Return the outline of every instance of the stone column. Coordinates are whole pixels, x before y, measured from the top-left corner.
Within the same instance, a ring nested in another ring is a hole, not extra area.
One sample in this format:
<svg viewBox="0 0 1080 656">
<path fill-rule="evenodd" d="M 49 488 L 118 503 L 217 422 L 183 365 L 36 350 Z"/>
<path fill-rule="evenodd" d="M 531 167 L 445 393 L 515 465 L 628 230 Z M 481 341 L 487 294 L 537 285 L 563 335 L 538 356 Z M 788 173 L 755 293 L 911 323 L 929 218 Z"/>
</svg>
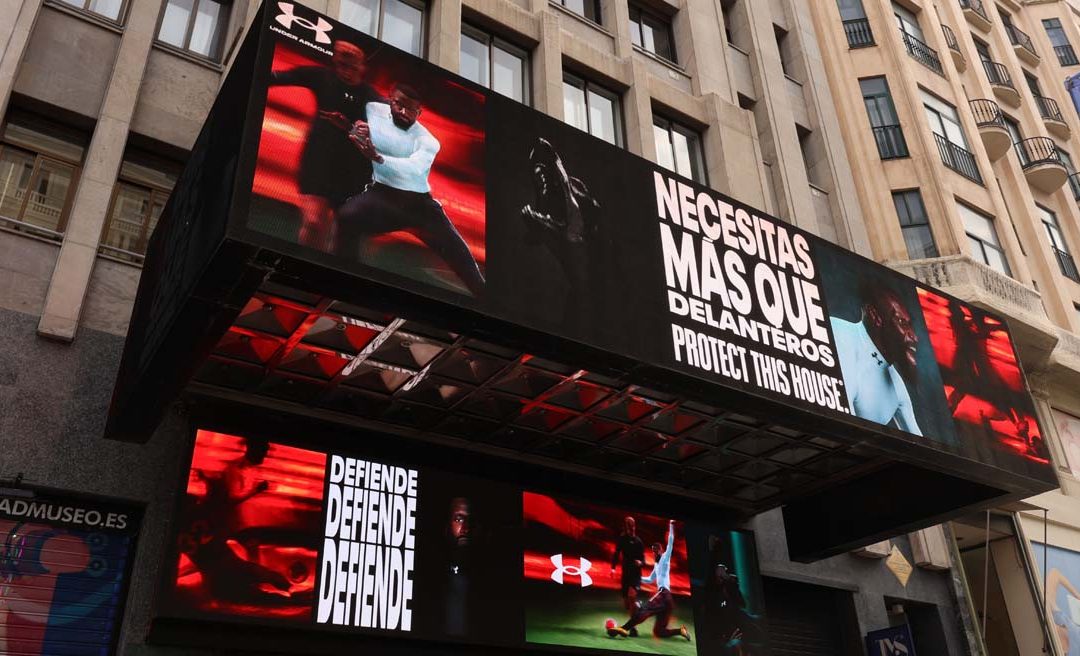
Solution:
<svg viewBox="0 0 1080 656">
<path fill-rule="evenodd" d="M 20 64 L 42 4 L 42 0 L 0 0 L 0 16 L 4 16 L 6 20 L 0 21 L 0 44 L 4 44 L 0 51 L 0 118 L 5 114 Z"/>
<path fill-rule="evenodd" d="M 651 161 L 656 162 L 656 151 L 653 137 L 651 100 L 649 90 L 649 74 L 644 62 L 637 59 L 631 59 L 632 84 L 623 97 L 626 145 L 627 150 Z"/>
<path fill-rule="evenodd" d="M 161 0 L 131 3 L 125 28 L 104 100 L 85 160 L 62 245 L 56 262 L 37 331 L 42 336 L 68 342 L 74 339 L 94 264 L 117 173 L 123 158 L 131 121 L 155 33 L 155 28 L 161 8 Z"/>
<path fill-rule="evenodd" d="M 429 4 L 430 10 L 430 16 L 428 20 L 429 32 L 427 37 L 428 51 L 428 60 L 433 63 L 455 73 L 459 71 L 460 61 L 461 22 L 461 0 L 434 0 Z"/>
<path fill-rule="evenodd" d="M 533 107 L 558 120 L 563 120 L 563 95 L 562 86 L 563 82 L 561 40 L 559 17 L 555 11 L 544 8 L 539 11 L 539 43 L 533 54 L 532 61 Z"/>
</svg>

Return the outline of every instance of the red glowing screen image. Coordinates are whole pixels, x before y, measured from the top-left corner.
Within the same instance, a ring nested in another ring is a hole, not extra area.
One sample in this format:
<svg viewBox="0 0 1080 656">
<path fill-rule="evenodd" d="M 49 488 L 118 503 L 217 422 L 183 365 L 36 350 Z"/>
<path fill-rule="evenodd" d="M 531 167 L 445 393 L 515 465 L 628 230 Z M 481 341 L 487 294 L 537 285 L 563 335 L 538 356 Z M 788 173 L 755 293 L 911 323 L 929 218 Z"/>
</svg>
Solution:
<svg viewBox="0 0 1080 656">
<path fill-rule="evenodd" d="M 335 27 L 345 45 L 336 44 L 334 57 L 291 43 L 276 43 L 253 184 L 254 198 L 248 224 L 255 229 L 315 249 L 458 292 L 478 294 L 482 288 L 486 257 L 485 244 L 484 95 L 419 66 L 413 58 L 343 26 Z M 391 142 L 399 145 L 416 136 L 385 120 L 380 129 L 377 114 L 386 111 L 401 84 L 416 98 L 420 112 L 415 122 L 436 141 L 433 163 L 419 145 L 404 147 L 392 156 L 383 150 L 384 162 L 394 162 L 399 176 L 379 176 L 380 165 L 366 160 L 348 134 L 358 120 L 369 126 L 376 149 Z M 355 77 L 346 84 L 337 76 L 340 56 L 352 56 Z M 427 185 L 431 193 L 420 193 Z"/>
<path fill-rule="evenodd" d="M 523 556 L 526 641 L 534 643 L 664 654 L 695 654 L 697 649 L 689 638 L 694 632 L 690 574 L 684 522 L 661 517 L 529 492 L 523 492 Z"/>
<path fill-rule="evenodd" d="M 200 430 L 197 436 L 179 528 L 175 592 L 182 605 L 196 611 L 260 617 L 307 619 L 311 612 L 315 583 L 326 454 L 259 440 Z"/>
<path fill-rule="evenodd" d="M 923 288 L 918 288 L 918 294 L 934 353 L 940 370 L 948 406 L 960 437 L 977 443 L 981 441 L 1036 462 L 1049 463 L 1049 455 L 1026 390 L 1017 354 L 1006 326 L 997 318 Z"/>
</svg>

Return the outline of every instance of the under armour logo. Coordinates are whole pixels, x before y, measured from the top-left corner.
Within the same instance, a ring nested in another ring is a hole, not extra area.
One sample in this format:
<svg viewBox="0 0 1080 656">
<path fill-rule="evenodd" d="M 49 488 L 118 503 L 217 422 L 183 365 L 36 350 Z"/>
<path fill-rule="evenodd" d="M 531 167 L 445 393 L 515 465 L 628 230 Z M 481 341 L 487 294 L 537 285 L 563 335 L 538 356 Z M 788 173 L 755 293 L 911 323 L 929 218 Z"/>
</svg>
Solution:
<svg viewBox="0 0 1080 656">
<path fill-rule="evenodd" d="M 333 42 L 327 34 L 333 27 L 331 23 L 321 16 L 317 17 L 317 22 L 313 22 L 306 18 L 295 15 L 295 9 L 293 4 L 288 2 L 278 2 L 278 6 L 282 13 L 277 16 L 275 20 L 287 29 L 291 29 L 294 24 L 316 32 L 315 41 L 319 43 L 329 44 Z"/>
<path fill-rule="evenodd" d="M 565 565 L 563 561 L 563 554 L 557 554 L 550 557 L 551 562 L 555 569 L 551 575 L 551 579 L 559 584 L 564 584 L 564 575 L 579 576 L 581 587 L 589 587 L 592 583 L 592 577 L 587 573 L 591 568 L 591 562 L 584 558 L 579 558 L 580 566 Z"/>
</svg>

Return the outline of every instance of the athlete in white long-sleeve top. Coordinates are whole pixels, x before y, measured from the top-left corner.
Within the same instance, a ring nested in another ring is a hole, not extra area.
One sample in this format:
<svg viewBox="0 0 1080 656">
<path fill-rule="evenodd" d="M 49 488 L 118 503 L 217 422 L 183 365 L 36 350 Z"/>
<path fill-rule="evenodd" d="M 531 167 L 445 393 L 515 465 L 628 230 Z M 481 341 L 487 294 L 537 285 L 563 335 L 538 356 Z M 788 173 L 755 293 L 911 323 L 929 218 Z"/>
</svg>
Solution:
<svg viewBox="0 0 1080 656">
<path fill-rule="evenodd" d="M 642 580 L 642 584 L 653 584 L 658 589 L 653 596 L 639 605 L 625 625 L 610 628 L 606 631 L 610 637 L 622 636 L 629 637 L 636 635 L 635 627 L 654 615 L 653 635 L 659 638 L 680 636 L 689 641 L 691 636 L 684 625 L 676 629 L 668 627 L 674 607 L 674 601 L 670 588 L 670 574 L 671 560 L 674 549 L 675 520 L 669 520 L 666 546 L 656 543 L 651 546 L 654 556 L 654 566 L 649 575 Z"/>
<path fill-rule="evenodd" d="M 373 170 L 372 183 L 363 192 L 344 203 L 338 211 L 339 234 L 338 254 L 350 259 L 357 259 L 361 240 L 369 236 L 402 230 L 412 233 L 444 260 L 472 294 L 479 294 L 484 285 L 484 278 L 465 241 L 446 215 L 440 203 L 432 197 L 428 177 L 441 144 L 418 120 L 422 110 L 418 93 L 405 85 L 396 85 L 390 96 L 389 103 L 371 102 L 366 107 L 367 120 L 354 123 L 350 138 L 363 155 L 372 161 Z"/>
</svg>

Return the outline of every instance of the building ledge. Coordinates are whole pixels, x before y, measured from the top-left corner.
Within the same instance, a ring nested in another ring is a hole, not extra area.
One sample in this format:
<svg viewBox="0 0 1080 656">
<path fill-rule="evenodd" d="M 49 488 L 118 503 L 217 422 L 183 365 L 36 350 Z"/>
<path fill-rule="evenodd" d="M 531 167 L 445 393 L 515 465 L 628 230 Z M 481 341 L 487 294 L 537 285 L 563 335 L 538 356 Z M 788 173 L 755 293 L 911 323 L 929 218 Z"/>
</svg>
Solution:
<svg viewBox="0 0 1080 656">
<path fill-rule="evenodd" d="M 1051 323 L 1045 312 L 1039 292 L 966 256 L 957 255 L 938 258 L 892 263 L 892 267 L 926 284 L 944 291 L 972 304 L 1006 316 L 1025 367 L 1029 370 L 1041 369 L 1047 365 L 1058 341 L 1060 329 Z"/>
</svg>

